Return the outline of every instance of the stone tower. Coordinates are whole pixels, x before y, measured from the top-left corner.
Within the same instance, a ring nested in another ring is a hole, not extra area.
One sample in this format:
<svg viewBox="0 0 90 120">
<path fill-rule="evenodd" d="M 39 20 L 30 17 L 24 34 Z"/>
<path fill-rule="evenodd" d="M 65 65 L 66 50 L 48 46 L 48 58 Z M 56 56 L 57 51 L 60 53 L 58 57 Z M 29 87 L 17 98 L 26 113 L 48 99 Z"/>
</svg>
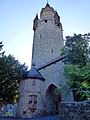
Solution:
<svg viewBox="0 0 90 120">
<path fill-rule="evenodd" d="M 63 47 L 64 45 L 63 40 L 62 25 L 60 22 L 60 17 L 57 12 L 47 3 L 44 9 L 43 7 L 40 13 L 40 19 L 39 19 L 37 14 L 33 22 L 34 37 L 33 40 L 32 60 L 32 66 L 26 78 L 20 82 L 20 94 L 18 108 L 18 115 L 21 117 L 32 117 L 39 114 L 48 113 L 58 113 L 59 109 L 59 104 L 61 101 L 64 102 L 69 102 L 73 101 L 73 97 L 71 92 L 68 88 L 67 83 L 66 85 L 66 80 L 63 73 L 64 73 L 64 63 L 61 61 L 65 58 L 62 56 L 60 56 L 60 51 Z M 59 93 L 56 92 L 57 88 L 61 89 L 61 92 Z"/>
<path fill-rule="evenodd" d="M 62 23 L 61 25 L 60 21 L 60 17 L 57 12 L 58 11 L 54 11 L 54 9 L 47 3 L 44 9 L 43 7 L 40 14 L 40 19 L 39 19 L 37 14 L 34 20 L 33 28 L 34 32 L 33 49 L 32 57 L 32 61 L 34 61 L 36 65 L 36 68 L 38 68 L 42 65 L 60 56 L 60 48 L 61 50 L 64 45 L 63 42 Z"/>
</svg>

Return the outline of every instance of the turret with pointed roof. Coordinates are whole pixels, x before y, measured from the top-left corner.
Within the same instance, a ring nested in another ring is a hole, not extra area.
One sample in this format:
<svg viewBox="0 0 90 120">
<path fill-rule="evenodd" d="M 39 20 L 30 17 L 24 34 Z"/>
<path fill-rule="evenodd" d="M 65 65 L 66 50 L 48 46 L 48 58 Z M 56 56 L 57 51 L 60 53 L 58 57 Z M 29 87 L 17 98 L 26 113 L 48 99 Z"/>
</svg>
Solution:
<svg viewBox="0 0 90 120">
<path fill-rule="evenodd" d="M 43 15 L 49 15 L 46 13 L 51 13 L 52 17 L 54 15 L 54 11 L 53 7 L 49 7 L 51 6 L 47 3 L 44 9 L 43 7 L 40 13 L 40 18 L 43 18 Z"/>
<path fill-rule="evenodd" d="M 35 66 L 32 65 L 31 69 L 30 70 L 27 75 L 27 78 L 34 79 L 39 79 L 37 80 L 41 79 L 39 80 L 45 80 L 41 74 L 35 67 Z"/>
<path fill-rule="evenodd" d="M 36 16 L 33 22 L 33 30 L 35 31 L 38 26 L 38 14 L 36 14 Z"/>
</svg>

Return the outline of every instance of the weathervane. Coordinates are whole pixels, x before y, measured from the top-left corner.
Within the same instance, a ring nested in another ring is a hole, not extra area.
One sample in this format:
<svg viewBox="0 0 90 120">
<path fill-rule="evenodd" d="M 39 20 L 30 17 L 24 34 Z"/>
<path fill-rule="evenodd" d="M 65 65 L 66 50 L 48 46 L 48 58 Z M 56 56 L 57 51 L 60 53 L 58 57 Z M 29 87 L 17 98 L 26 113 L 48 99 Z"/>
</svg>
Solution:
<svg viewBox="0 0 90 120">
<path fill-rule="evenodd" d="M 47 4 L 48 2 L 48 0 L 47 0 Z"/>
</svg>

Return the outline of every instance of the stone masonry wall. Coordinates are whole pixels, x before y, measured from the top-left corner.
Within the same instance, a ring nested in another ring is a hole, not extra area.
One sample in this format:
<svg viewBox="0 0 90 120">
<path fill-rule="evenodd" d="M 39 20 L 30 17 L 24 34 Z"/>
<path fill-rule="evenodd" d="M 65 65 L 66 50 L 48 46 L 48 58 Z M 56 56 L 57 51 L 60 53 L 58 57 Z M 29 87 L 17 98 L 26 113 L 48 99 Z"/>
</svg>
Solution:
<svg viewBox="0 0 90 120">
<path fill-rule="evenodd" d="M 57 28 L 54 24 L 53 26 L 53 23 L 49 24 L 47 20 L 47 23 L 43 25 L 36 30 L 34 34 L 36 35 L 34 35 L 34 39 L 33 54 L 33 58 L 32 58 L 36 65 L 36 68 L 38 68 L 42 65 L 52 60 L 53 59 L 54 59 L 60 56 L 60 50 L 61 50 L 63 46 L 63 42 L 62 33 L 61 29 Z"/>
<path fill-rule="evenodd" d="M 90 120 L 90 99 L 89 101 L 81 102 L 66 103 L 61 102 L 63 103 L 60 103 L 60 109 L 59 116 L 60 120 Z"/>
</svg>

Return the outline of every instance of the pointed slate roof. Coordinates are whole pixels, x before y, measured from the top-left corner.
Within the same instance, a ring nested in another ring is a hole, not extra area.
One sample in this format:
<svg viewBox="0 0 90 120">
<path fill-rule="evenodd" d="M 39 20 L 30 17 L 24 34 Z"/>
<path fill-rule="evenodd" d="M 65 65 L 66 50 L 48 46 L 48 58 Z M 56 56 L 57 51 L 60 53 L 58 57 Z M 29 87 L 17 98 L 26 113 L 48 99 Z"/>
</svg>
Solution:
<svg viewBox="0 0 90 120">
<path fill-rule="evenodd" d="M 45 80 L 39 71 L 38 71 L 33 65 L 27 75 L 28 78 L 36 79 Z"/>
<path fill-rule="evenodd" d="M 43 12 L 48 11 L 50 11 L 54 13 L 54 11 L 53 7 L 50 6 L 48 2 L 44 8 L 42 8 L 40 15 L 44 14 L 43 13 Z"/>
<path fill-rule="evenodd" d="M 47 3 L 45 7 L 50 7 L 49 3 Z"/>
</svg>

